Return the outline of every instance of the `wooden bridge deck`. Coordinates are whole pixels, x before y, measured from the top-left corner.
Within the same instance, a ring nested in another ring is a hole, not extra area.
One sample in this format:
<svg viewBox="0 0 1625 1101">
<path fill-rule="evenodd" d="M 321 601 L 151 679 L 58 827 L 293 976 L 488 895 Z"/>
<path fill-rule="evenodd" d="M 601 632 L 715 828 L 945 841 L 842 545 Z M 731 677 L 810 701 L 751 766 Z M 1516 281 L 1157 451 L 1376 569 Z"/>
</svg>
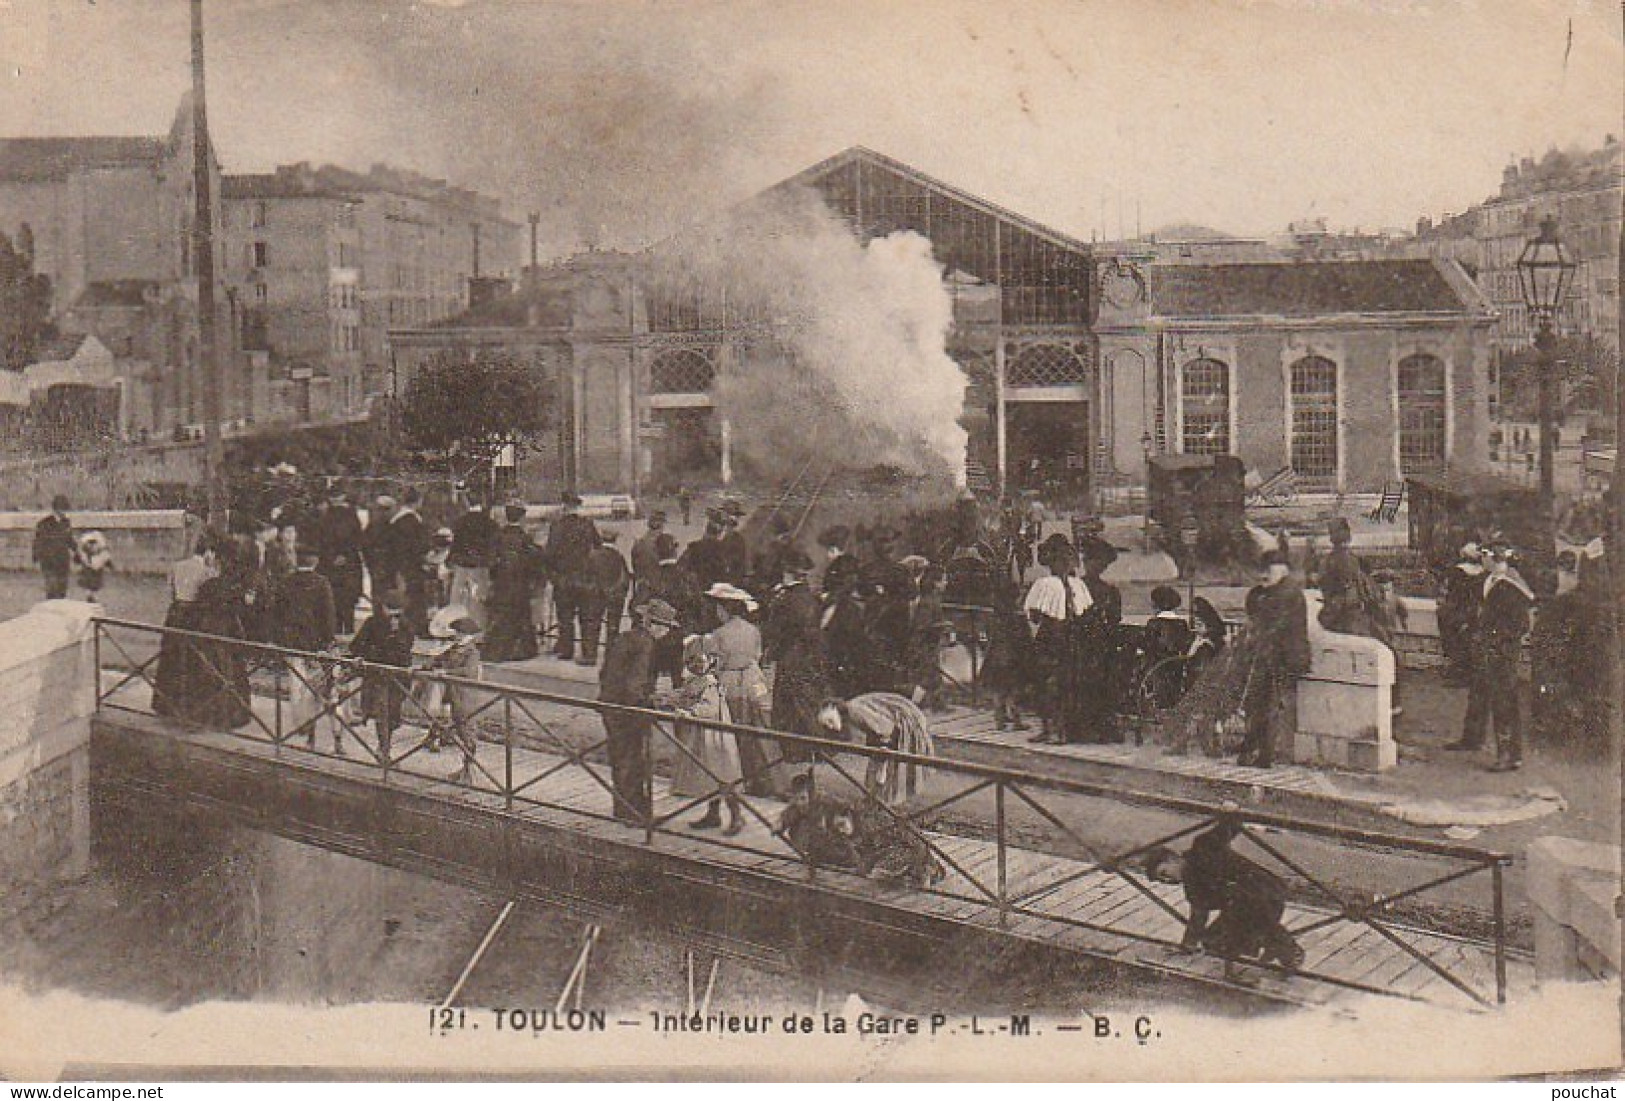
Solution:
<svg viewBox="0 0 1625 1101">
<path fill-rule="evenodd" d="M 101 721 L 161 736 L 173 742 L 308 776 L 316 775 L 512 817 L 521 823 L 607 846 L 635 862 L 639 853 L 679 859 L 701 878 L 712 872 L 744 872 L 791 890 L 808 888 L 884 907 L 903 915 L 957 925 L 1108 961 L 1182 983 L 1240 988 L 1224 979 L 1221 960 L 1152 941 L 1180 939 L 1182 923 L 1147 896 L 1151 893 L 1181 912 L 1185 905 L 1180 887 L 1137 878 L 1137 886 L 1076 859 L 1013 846 L 1006 848 L 1008 898 L 1059 883 L 1022 904 L 1023 912 L 1009 912 L 1002 927 L 996 898 L 998 846 L 992 841 L 928 831 L 943 855 L 983 883 L 979 888 L 956 869 L 930 890 L 887 884 L 823 868 L 813 876 L 796 854 L 759 819 L 747 813 L 745 829 L 733 839 L 685 828 L 698 811 L 687 811 L 646 844 L 644 830 L 611 820 L 608 765 L 591 761 L 545 773 L 568 760 L 560 754 L 517 745 L 512 752 L 515 782 L 542 776 L 521 793 L 510 812 L 500 784 L 506 766 L 504 746 L 483 742 L 473 788 L 451 781 L 462 759 L 458 752 L 416 753 L 385 779 L 370 758 L 329 756 L 331 738 L 324 731 L 315 753 L 294 742 L 277 747 L 251 727 L 240 733 L 171 729 L 159 719 L 108 711 Z M 1476 1003 L 1369 924 L 1337 921 L 1301 936 L 1305 969 L 1322 978 L 1248 967 L 1246 994 L 1277 1001 L 1318 1005 L 1348 1002 L 1357 988 L 1465 1008 Z M 1493 946 L 1403 926 L 1384 920 L 1389 933 L 1493 1001 L 1495 987 Z M 1509 998 L 1533 986 L 1533 965 L 1520 956 L 1508 958 Z M 672 795 L 664 778 L 655 778 L 656 816 L 677 812 L 689 800 Z M 1285 923 L 1293 930 L 1326 917 L 1329 912 L 1291 904 Z M 120 707 L 144 710 L 146 689 L 133 683 L 118 693 Z M 753 796 L 749 801 L 763 818 L 775 823 L 783 803 Z M 597 716 L 558 705 L 543 705 L 580 726 Z M 397 735 L 397 753 L 419 737 L 409 727 Z"/>
</svg>

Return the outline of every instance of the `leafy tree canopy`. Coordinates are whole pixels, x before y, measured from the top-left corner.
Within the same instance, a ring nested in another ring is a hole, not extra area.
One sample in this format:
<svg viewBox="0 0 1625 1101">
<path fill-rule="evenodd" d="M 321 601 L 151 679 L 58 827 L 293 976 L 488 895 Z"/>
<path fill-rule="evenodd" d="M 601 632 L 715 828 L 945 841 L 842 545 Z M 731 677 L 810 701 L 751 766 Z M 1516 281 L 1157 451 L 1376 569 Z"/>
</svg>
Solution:
<svg viewBox="0 0 1625 1101">
<path fill-rule="evenodd" d="M 0 367 L 17 371 L 35 362 L 39 344 L 56 334 L 50 320 L 52 289 L 50 278 L 34 271 L 34 249 L 31 229 L 24 223 L 15 240 L 0 232 Z"/>
<path fill-rule="evenodd" d="M 491 463 L 504 447 L 513 446 L 517 455 L 525 453 L 552 424 L 554 407 L 553 390 L 541 373 L 506 352 L 482 351 L 472 361 L 454 354 L 443 354 L 427 362 L 414 374 L 405 394 L 401 422 L 411 446 L 443 455 L 450 463 L 462 458 L 472 469 Z"/>
</svg>

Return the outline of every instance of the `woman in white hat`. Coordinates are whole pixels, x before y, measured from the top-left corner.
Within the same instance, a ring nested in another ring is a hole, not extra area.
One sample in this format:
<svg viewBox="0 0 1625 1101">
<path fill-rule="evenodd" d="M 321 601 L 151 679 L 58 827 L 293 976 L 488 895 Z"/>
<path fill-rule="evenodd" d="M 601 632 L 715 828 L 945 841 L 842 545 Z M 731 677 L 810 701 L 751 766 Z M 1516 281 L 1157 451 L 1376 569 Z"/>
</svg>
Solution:
<svg viewBox="0 0 1625 1101">
<path fill-rule="evenodd" d="M 747 726 L 766 727 L 770 722 L 770 691 L 761 669 L 762 645 L 760 630 L 744 616 L 758 608 L 756 602 L 749 592 L 727 582 L 716 582 L 705 592 L 716 608 L 719 625 L 705 637 L 705 649 L 716 658 L 716 673 L 734 722 Z M 747 793 L 766 796 L 778 792 L 780 755 L 778 745 L 766 738 L 740 737 L 739 752 Z"/>
</svg>

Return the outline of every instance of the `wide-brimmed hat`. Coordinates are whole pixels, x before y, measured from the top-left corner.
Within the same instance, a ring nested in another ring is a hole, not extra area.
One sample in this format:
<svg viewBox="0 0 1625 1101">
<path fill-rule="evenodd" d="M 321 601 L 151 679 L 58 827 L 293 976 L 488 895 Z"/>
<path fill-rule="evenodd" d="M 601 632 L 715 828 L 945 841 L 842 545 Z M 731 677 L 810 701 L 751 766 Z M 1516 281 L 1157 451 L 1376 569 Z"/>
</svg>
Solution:
<svg viewBox="0 0 1625 1101">
<path fill-rule="evenodd" d="M 428 628 L 431 637 L 439 639 L 449 638 L 456 631 L 456 622 L 469 618 L 470 614 L 467 608 L 460 604 L 450 604 L 437 611 L 431 619 Z"/>
<path fill-rule="evenodd" d="M 718 582 L 711 585 L 705 594 L 710 599 L 727 602 L 741 604 L 749 611 L 754 611 L 758 606 L 756 600 L 748 591 L 726 582 Z"/>
<path fill-rule="evenodd" d="M 898 561 L 898 565 L 913 572 L 922 572 L 931 564 L 929 559 L 919 554 L 908 554 Z"/>
<path fill-rule="evenodd" d="M 648 624 L 670 627 L 679 626 L 679 620 L 675 609 L 663 599 L 656 598 L 651 600 L 637 609 Z"/>
<path fill-rule="evenodd" d="M 382 509 L 397 507 L 397 501 L 394 497 L 388 494 L 378 494 L 375 499 L 375 505 Z"/>
<path fill-rule="evenodd" d="M 481 633 L 481 628 L 477 621 L 470 617 L 465 616 L 457 619 L 450 624 L 451 630 L 460 635 L 476 635 Z"/>
<path fill-rule="evenodd" d="M 1105 540 L 1095 535 L 1088 535 L 1079 541 L 1077 551 L 1080 559 L 1085 562 L 1098 563 L 1108 566 L 1121 555 L 1117 548 Z"/>
<path fill-rule="evenodd" d="M 441 527 L 434 532 L 433 541 L 437 543 L 448 544 L 452 543 L 455 537 L 452 529 L 445 527 Z"/>
</svg>

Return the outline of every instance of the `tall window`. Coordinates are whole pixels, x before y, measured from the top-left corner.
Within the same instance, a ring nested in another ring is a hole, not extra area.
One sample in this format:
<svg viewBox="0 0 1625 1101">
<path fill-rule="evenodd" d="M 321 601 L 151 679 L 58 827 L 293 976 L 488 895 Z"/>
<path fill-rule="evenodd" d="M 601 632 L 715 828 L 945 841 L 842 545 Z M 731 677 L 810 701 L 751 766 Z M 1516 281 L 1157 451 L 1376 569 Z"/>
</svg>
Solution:
<svg viewBox="0 0 1625 1101">
<path fill-rule="evenodd" d="M 1419 354 L 1403 358 L 1398 365 L 1397 389 L 1399 421 L 1399 451 L 1401 472 L 1406 476 L 1443 465 L 1446 453 L 1446 372 L 1444 363 L 1435 356 Z"/>
<path fill-rule="evenodd" d="M 1229 369 L 1225 363 L 1211 358 L 1198 358 L 1185 365 L 1182 372 L 1181 387 L 1182 424 L 1181 445 L 1183 453 L 1198 455 L 1228 454 L 1230 450 L 1230 402 Z"/>
<path fill-rule="evenodd" d="M 1291 465 L 1300 477 L 1329 484 L 1335 484 L 1338 472 L 1338 444 L 1337 369 L 1333 361 L 1317 356 L 1308 356 L 1292 364 L 1290 370 L 1291 413 Z"/>
</svg>

